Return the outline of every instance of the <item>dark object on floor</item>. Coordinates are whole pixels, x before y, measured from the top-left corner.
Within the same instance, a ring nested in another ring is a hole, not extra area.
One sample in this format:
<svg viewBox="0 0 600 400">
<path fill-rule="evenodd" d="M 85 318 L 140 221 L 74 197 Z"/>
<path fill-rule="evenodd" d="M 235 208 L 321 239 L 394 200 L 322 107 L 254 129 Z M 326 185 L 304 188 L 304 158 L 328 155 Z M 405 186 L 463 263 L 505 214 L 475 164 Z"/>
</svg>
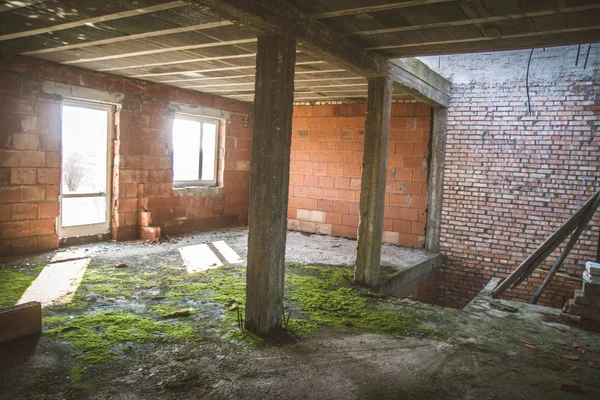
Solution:
<svg viewBox="0 0 600 400">
<path fill-rule="evenodd" d="M 490 306 L 496 309 L 507 312 L 514 313 L 518 312 L 518 308 L 508 305 L 502 303 L 498 301 L 492 301 L 488 304 L 490 304 Z"/>
<path fill-rule="evenodd" d="M 191 315 L 191 311 L 187 309 L 182 309 L 164 315 L 163 317 L 166 318 L 178 318 L 187 317 Z"/>
<path fill-rule="evenodd" d="M 560 383 L 560 390 L 572 393 L 581 393 L 583 392 L 581 387 L 582 386 L 574 382 L 568 381 L 563 381 L 561 382 Z"/>
<path fill-rule="evenodd" d="M 8 307 L 0 309 L 0 343 L 2 343 L 25 336 L 42 332 L 41 302 L 29 302 L 22 304 Z"/>
</svg>

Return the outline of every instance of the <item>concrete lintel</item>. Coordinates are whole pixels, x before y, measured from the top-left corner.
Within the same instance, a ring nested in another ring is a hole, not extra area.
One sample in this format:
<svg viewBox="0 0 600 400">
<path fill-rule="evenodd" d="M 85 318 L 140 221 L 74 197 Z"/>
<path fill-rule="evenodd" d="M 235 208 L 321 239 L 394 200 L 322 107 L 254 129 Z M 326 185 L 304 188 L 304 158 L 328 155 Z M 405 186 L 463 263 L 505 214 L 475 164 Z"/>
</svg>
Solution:
<svg viewBox="0 0 600 400">
<path fill-rule="evenodd" d="M 226 120 L 230 120 L 232 113 L 230 112 L 208 107 L 203 106 L 199 105 L 182 103 L 178 102 L 170 102 L 168 109 L 171 112 L 176 113 L 180 113 L 211 118 Z"/>
</svg>

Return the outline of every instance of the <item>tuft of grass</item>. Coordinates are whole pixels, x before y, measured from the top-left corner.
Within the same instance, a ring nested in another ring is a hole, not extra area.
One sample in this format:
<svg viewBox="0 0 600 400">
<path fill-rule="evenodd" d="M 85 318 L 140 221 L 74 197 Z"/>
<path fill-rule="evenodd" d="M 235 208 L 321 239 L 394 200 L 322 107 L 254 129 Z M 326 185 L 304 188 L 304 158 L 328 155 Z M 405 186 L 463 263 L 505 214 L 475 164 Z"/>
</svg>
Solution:
<svg viewBox="0 0 600 400">
<path fill-rule="evenodd" d="M 31 275 L 11 270 L 6 269 L 4 270 L 0 270 L 0 307 L 5 307 L 15 305 L 16 303 L 31 284 L 35 280 L 36 276 Z"/>
<path fill-rule="evenodd" d="M 151 340 L 201 340 L 193 325 L 163 322 L 158 322 L 153 319 L 141 317 L 133 314 L 122 312 L 107 311 L 89 315 L 83 315 L 66 319 L 56 319 L 49 321 L 47 317 L 44 323 L 56 325 L 44 332 L 50 339 L 68 341 L 78 353 L 78 358 L 86 363 L 91 364 L 109 361 L 114 361 L 118 359 L 118 353 L 114 345 L 132 342 L 139 343 Z"/>
</svg>

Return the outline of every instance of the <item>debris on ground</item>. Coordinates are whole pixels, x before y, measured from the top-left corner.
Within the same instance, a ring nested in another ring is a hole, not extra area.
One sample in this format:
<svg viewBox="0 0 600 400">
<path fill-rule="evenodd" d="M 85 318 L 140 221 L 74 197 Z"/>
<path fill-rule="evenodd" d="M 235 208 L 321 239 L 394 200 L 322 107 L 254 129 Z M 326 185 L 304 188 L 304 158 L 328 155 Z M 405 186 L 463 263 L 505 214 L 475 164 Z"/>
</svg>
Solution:
<svg viewBox="0 0 600 400">
<path fill-rule="evenodd" d="M 191 315 L 191 311 L 187 309 L 182 309 L 164 315 L 163 317 L 166 318 L 178 318 L 187 317 Z"/>
<path fill-rule="evenodd" d="M 561 332 L 566 332 L 566 330 L 563 326 L 559 325 L 554 326 L 555 329 Z"/>
<path fill-rule="evenodd" d="M 582 391 L 581 385 L 577 383 L 570 381 L 564 381 L 560 382 L 560 390 L 563 391 L 574 393 L 581 393 Z"/>
<path fill-rule="evenodd" d="M 120 263 L 116 265 L 115 264 L 115 268 L 127 268 L 128 266 L 128 265 L 124 263 Z"/>
<path fill-rule="evenodd" d="M 492 308 L 498 309 L 498 310 L 507 312 L 514 313 L 518 312 L 518 308 L 508 305 L 502 303 L 498 301 L 491 301 L 489 303 Z"/>
<path fill-rule="evenodd" d="M 580 359 L 580 357 L 579 356 L 571 355 L 561 355 L 562 358 L 571 361 L 579 361 Z"/>
<path fill-rule="evenodd" d="M 525 345 L 533 345 L 533 343 L 524 339 L 517 338 L 516 340 L 520 342 Z"/>
</svg>

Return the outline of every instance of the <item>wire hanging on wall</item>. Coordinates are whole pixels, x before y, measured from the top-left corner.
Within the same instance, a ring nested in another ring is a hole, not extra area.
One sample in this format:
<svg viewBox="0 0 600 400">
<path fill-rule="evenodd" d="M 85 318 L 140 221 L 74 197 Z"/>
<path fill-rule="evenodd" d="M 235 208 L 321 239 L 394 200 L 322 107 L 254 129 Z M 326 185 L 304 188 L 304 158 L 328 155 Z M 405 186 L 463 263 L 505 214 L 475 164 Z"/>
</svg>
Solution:
<svg viewBox="0 0 600 400">
<path fill-rule="evenodd" d="M 527 98 L 528 110 L 530 116 L 531 114 L 531 105 L 529 89 L 529 74 L 532 56 L 535 49 L 531 49 L 528 60 L 526 75 L 526 90 Z"/>
<path fill-rule="evenodd" d="M 591 44 L 588 44 L 588 47 L 585 60 L 584 65 L 584 69 L 586 69 L 588 61 L 589 55 L 591 48 Z"/>
</svg>

